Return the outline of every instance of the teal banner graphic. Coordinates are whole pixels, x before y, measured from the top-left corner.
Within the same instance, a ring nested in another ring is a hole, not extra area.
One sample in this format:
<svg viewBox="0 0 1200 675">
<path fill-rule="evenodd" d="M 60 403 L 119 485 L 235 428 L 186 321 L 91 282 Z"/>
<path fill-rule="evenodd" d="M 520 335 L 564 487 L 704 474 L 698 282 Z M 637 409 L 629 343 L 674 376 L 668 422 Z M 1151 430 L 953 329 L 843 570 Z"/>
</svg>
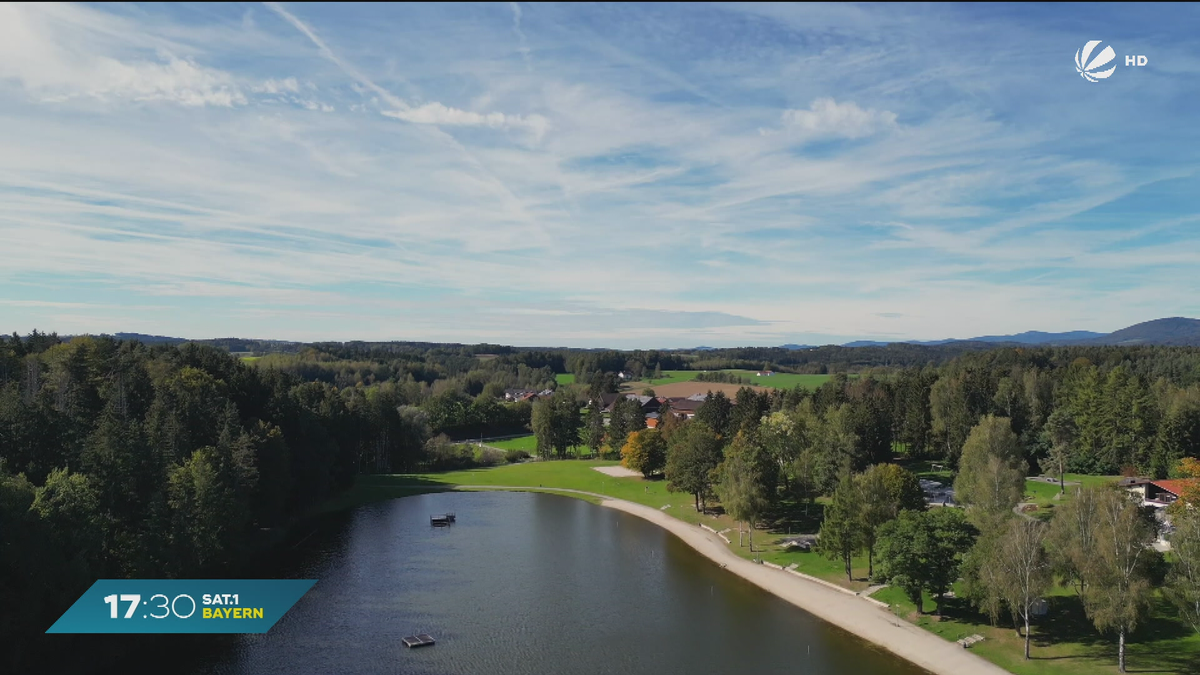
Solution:
<svg viewBox="0 0 1200 675">
<path fill-rule="evenodd" d="M 193 580 L 102 579 L 94 583 L 49 629 L 46 633 L 265 633 L 315 584 L 316 580 L 209 579 Z"/>
</svg>

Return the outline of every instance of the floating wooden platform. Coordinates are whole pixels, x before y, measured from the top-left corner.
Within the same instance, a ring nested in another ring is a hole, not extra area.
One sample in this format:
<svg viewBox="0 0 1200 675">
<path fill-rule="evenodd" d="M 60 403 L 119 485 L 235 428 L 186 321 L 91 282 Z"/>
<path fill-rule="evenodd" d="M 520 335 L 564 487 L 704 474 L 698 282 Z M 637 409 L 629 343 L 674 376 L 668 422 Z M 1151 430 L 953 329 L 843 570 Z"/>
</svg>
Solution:
<svg viewBox="0 0 1200 675">
<path fill-rule="evenodd" d="M 433 526 L 446 526 L 456 522 L 456 517 L 454 513 L 449 513 L 438 516 L 430 515 L 430 524 Z"/>
<path fill-rule="evenodd" d="M 435 645 L 435 640 L 429 634 L 420 634 L 415 636 L 409 636 L 402 638 L 402 640 L 406 647 L 413 648 Z"/>
</svg>

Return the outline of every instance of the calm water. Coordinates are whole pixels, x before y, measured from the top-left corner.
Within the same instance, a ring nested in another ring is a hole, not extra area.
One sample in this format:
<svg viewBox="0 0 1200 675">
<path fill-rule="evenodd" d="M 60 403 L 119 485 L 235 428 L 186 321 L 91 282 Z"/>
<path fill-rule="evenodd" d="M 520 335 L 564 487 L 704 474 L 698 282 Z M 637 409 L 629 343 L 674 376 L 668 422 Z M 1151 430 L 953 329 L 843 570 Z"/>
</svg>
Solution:
<svg viewBox="0 0 1200 675">
<path fill-rule="evenodd" d="M 523 493 L 443 493 L 417 496 L 360 508 L 301 545 L 286 575 L 321 580 L 267 635 L 238 637 L 235 646 L 207 653 L 194 673 L 207 675 L 388 674 L 426 675 L 579 674 L 607 673 L 669 675 L 729 674 L 738 672 L 803 674 L 916 675 L 925 672 L 805 613 L 722 570 L 661 529 L 635 517 L 571 498 Z M 434 646 L 409 651 L 399 638 L 424 631 L 438 639 Z M 430 528 L 428 515 L 456 511 L 459 522 L 450 528 Z"/>
</svg>

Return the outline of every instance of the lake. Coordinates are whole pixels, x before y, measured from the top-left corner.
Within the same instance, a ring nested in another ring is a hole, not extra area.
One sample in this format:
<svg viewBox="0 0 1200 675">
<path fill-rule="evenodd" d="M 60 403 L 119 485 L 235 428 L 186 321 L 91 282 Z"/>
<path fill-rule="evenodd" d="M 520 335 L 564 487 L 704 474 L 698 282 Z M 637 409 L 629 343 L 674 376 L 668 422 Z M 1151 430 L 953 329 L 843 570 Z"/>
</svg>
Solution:
<svg viewBox="0 0 1200 675">
<path fill-rule="evenodd" d="M 398 674 L 415 675 L 585 674 L 606 673 L 669 675 L 800 673 L 806 675 L 919 675 L 925 671 L 824 622 L 721 569 L 660 528 L 634 516 L 572 498 L 540 494 L 496 492 L 449 492 L 415 496 L 363 507 L 341 515 L 294 549 L 278 575 L 320 580 L 268 634 L 243 636 L 192 661 L 196 675 Z M 416 649 L 404 648 L 400 638 L 422 632 L 435 636 L 437 645 Z M 457 523 L 444 529 L 429 526 L 429 515 L 455 511 Z"/>
</svg>

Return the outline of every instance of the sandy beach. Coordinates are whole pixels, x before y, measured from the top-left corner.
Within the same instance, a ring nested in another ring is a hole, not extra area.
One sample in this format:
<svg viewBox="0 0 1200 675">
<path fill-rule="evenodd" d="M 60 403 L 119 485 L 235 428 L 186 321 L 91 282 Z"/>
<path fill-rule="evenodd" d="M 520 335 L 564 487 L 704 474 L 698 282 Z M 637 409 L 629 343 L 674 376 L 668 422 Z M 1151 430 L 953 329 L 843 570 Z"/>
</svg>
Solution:
<svg viewBox="0 0 1200 675">
<path fill-rule="evenodd" d="M 659 525 L 678 537 L 698 552 L 732 572 L 765 590 L 820 618 L 879 646 L 937 675 L 1007 675 L 1007 671 L 977 656 L 955 643 L 947 641 L 897 617 L 889 611 L 862 598 L 789 573 L 752 562 L 736 555 L 715 534 L 667 515 L 658 509 L 594 493 L 569 489 L 478 486 L 463 486 L 464 489 L 490 489 L 531 490 L 583 494 L 602 499 L 603 506 L 623 511 Z"/>
<path fill-rule="evenodd" d="M 611 466 L 593 467 L 593 470 L 610 476 L 619 478 L 628 477 L 635 477 L 640 478 L 642 474 L 619 465 Z"/>
</svg>

